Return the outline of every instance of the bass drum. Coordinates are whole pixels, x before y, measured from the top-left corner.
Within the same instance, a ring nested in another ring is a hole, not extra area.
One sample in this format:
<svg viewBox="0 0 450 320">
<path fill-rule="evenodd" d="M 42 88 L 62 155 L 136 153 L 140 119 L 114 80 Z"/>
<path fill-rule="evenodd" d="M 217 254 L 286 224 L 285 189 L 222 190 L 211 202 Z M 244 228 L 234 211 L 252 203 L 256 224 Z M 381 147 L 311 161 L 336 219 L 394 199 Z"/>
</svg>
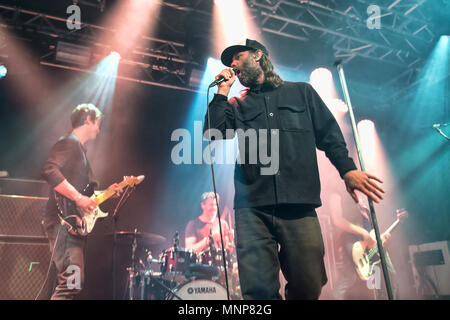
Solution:
<svg viewBox="0 0 450 320">
<path fill-rule="evenodd" d="M 185 283 L 177 287 L 174 292 L 177 296 L 183 300 L 227 300 L 227 291 L 223 286 L 216 282 L 209 280 L 194 280 Z M 179 300 L 177 297 L 173 296 L 171 300 Z"/>
</svg>

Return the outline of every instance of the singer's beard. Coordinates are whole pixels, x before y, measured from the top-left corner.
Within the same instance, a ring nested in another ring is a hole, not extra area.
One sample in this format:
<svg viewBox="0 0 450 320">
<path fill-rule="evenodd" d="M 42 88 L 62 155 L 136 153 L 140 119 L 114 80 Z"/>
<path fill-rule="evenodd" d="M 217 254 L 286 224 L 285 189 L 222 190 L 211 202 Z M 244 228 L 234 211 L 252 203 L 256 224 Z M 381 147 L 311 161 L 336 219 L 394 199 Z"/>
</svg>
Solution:
<svg viewBox="0 0 450 320">
<path fill-rule="evenodd" d="M 238 76 L 239 80 L 243 86 L 248 87 L 253 87 L 257 85 L 258 85 L 258 80 L 261 76 L 263 73 L 262 69 L 252 60 L 251 60 L 249 56 L 249 59 L 243 62 L 241 69 L 240 67 L 240 72 Z"/>
</svg>

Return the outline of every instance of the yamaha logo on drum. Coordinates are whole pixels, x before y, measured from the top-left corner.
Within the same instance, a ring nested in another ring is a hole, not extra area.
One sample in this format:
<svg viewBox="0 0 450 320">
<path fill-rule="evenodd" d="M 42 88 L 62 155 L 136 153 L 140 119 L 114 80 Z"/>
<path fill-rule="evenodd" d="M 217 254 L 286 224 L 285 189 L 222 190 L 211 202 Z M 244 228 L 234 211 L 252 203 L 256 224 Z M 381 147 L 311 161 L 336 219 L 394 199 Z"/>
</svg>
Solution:
<svg viewBox="0 0 450 320">
<path fill-rule="evenodd" d="M 205 294 L 216 293 L 216 288 L 214 287 L 189 287 L 187 291 L 189 295 L 190 294 Z"/>
</svg>

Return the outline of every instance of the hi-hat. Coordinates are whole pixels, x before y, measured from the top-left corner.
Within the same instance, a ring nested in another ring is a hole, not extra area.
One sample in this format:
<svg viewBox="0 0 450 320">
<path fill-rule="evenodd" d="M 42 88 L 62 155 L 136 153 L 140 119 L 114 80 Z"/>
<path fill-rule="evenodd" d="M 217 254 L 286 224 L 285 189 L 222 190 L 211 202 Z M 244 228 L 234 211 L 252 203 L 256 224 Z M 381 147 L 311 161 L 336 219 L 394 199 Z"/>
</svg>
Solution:
<svg viewBox="0 0 450 320">
<path fill-rule="evenodd" d="M 122 240 L 125 239 L 128 241 L 132 241 L 135 237 L 137 239 L 136 240 L 140 242 L 144 242 L 147 244 L 160 244 L 166 241 L 166 238 L 162 236 L 157 234 L 141 232 L 123 231 L 119 231 L 115 233 L 117 238 Z M 112 234 L 108 234 L 108 236 L 112 237 L 114 235 Z"/>
</svg>

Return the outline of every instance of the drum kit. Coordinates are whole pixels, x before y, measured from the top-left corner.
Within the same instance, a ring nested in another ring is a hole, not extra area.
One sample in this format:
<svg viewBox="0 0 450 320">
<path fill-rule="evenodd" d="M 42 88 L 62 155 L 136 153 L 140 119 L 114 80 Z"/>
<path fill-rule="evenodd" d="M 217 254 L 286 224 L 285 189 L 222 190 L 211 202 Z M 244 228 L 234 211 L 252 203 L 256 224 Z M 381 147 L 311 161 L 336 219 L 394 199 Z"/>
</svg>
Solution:
<svg viewBox="0 0 450 320">
<path fill-rule="evenodd" d="M 227 250 L 223 252 L 221 248 L 216 248 L 211 244 L 209 248 L 199 253 L 179 247 L 178 231 L 174 236 L 173 246 L 162 251 L 158 258 L 155 258 L 150 250 L 145 249 L 145 256 L 141 258 L 137 257 L 136 250 L 139 242 L 150 246 L 163 243 L 165 238 L 155 234 L 135 232 L 116 232 L 117 239 L 126 239 L 131 242 L 131 265 L 127 268 L 128 276 L 128 296 L 130 300 L 138 299 L 143 300 L 228 300 L 226 299 L 241 300 L 241 296 L 235 256 Z M 227 268 L 225 271 L 223 260 L 224 256 Z M 226 278 L 228 282 L 228 295 L 227 293 Z"/>
</svg>

